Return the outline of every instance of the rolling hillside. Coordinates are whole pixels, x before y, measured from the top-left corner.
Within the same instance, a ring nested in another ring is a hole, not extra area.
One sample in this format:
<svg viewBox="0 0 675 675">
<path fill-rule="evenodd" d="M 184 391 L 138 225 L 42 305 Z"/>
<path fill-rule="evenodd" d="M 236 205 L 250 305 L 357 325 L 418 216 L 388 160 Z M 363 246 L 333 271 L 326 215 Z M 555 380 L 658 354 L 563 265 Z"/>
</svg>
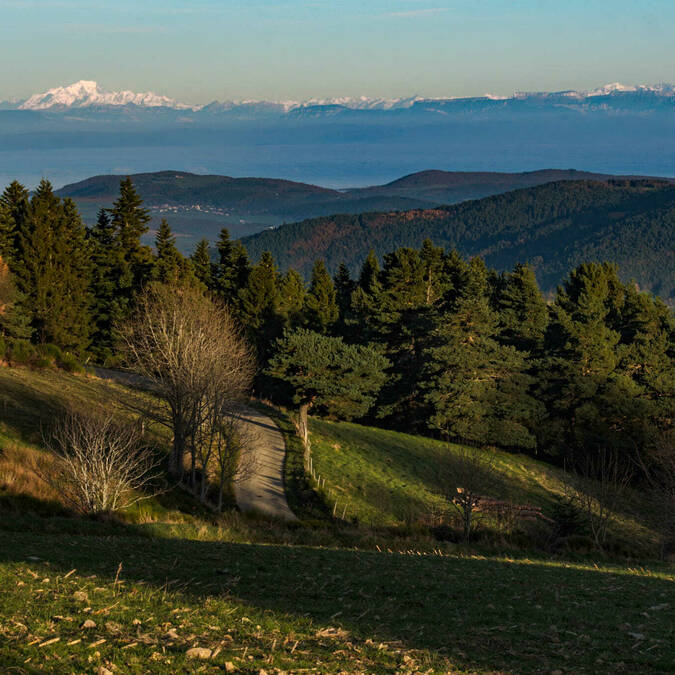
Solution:
<svg viewBox="0 0 675 675">
<path fill-rule="evenodd" d="M 345 215 L 312 219 L 271 230 L 246 238 L 244 242 L 252 257 L 256 258 L 265 250 L 270 250 L 282 268 L 293 266 L 307 274 L 316 258 L 324 258 L 332 271 L 343 260 L 355 273 L 371 247 L 380 256 L 400 246 L 419 246 L 427 237 L 436 244 L 458 249 L 463 255 L 481 255 L 489 265 L 501 270 L 511 269 L 517 262 L 531 262 L 544 292 L 552 291 L 571 268 L 584 261 L 607 260 L 618 263 L 623 279 L 634 278 L 642 289 L 647 289 L 669 301 L 675 299 L 675 267 L 673 263 L 673 246 L 675 242 L 675 186 L 667 181 L 626 179 L 606 182 L 590 181 L 555 182 L 455 205 L 398 212 L 374 212 L 355 216 Z"/>
<path fill-rule="evenodd" d="M 225 225 L 235 237 L 250 235 L 282 223 L 335 214 L 356 214 L 366 212 L 423 209 L 494 195 L 515 189 L 539 185 L 547 182 L 579 179 L 610 180 L 613 176 L 568 170 L 547 169 L 523 173 L 424 171 L 408 175 L 385 185 L 339 190 L 286 180 L 267 178 L 235 178 L 217 175 L 201 175 L 180 171 L 166 171 L 136 174 L 131 176 L 155 222 L 166 216 L 177 235 L 182 249 L 187 252 L 201 238 L 215 239 L 220 228 Z M 93 222 L 99 209 L 110 207 L 118 195 L 120 175 L 102 175 L 64 186 L 56 194 L 75 200 L 86 222 Z"/>
</svg>

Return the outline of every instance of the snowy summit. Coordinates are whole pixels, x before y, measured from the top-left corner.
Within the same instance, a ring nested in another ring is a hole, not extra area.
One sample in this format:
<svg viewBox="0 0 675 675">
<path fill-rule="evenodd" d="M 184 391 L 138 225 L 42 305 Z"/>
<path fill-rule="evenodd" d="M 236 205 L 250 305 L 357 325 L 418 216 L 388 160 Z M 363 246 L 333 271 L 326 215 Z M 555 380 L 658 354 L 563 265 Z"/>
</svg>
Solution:
<svg viewBox="0 0 675 675">
<path fill-rule="evenodd" d="M 183 109 L 192 107 L 177 102 L 173 99 L 150 92 L 142 93 L 137 93 L 127 90 L 116 92 L 106 92 L 94 81 L 82 80 L 68 86 L 52 88 L 45 92 L 33 95 L 20 106 L 21 109 L 36 110 L 71 107 L 76 108 L 95 106 L 122 106 L 131 104 L 146 107 L 167 107 L 179 109 Z"/>
</svg>

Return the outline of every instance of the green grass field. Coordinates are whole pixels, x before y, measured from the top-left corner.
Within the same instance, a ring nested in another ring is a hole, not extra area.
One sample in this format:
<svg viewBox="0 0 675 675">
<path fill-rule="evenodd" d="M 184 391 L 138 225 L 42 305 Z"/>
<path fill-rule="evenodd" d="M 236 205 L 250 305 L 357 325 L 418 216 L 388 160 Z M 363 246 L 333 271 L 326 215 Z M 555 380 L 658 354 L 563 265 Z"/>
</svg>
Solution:
<svg viewBox="0 0 675 675">
<path fill-rule="evenodd" d="M 452 517 L 454 510 L 446 498 L 452 475 L 452 467 L 461 450 L 459 446 L 431 439 L 350 423 L 314 419 L 311 423 L 313 464 L 317 477 L 326 481 L 326 498 L 339 516 L 356 517 L 359 522 L 370 525 L 398 525 L 430 520 L 442 514 Z M 552 517 L 557 502 L 567 494 L 563 471 L 529 456 L 494 450 L 492 454 L 496 471 L 488 496 L 520 504 L 530 504 L 541 508 L 544 514 Z M 613 515 L 612 532 L 614 544 L 638 555 L 648 553 L 655 542 L 655 534 L 634 515 L 645 508 L 637 494 L 627 492 L 622 510 Z M 494 529 L 495 523 L 483 522 L 483 529 Z"/>
<path fill-rule="evenodd" d="M 336 520 L 312 503 L 306 523 L 287 525 L 246 518 L 232 510 L 218 517 L 198 506 L 178 488 L 148 500 L 122 517 L 99 519 L 75 518 L 31 473 L 28 465 L 41 450 L 41 427 L 69 401 L 104 401 L 111 393 L 100 380 L 51 371 L 0 368 L 0 672 L 26 673 L 312 672 L 602 673 L 673 672 L 674 611 L 672 566 L 655 563 L 601 563 L 582 558 L 550 560 L 514 551 L 479 555 L 470 549 L 434 539 L 430 534 L 399 526 L 410 516 L 410 504 L 425 509 L 437 499 L 438 478 L 433 466 L 445 448 L 435 442 L 349 424 L 312 421 L 316 467 L 341 486 L 359 516 L 359 526 Z M 556 473 L 544 465 L 519 456 L 499 455 L 509 494 L 549 507 L 556 491 Z M 291 493 L 291 501 L 303 516 L 303 495 Z M 298 470 L 296 446 L 288 469 Z M 290 489 L 304 492 L 306 485 L 299 483 Z M 157 431 L 158 446 L 168 441 Z"/>
</svg>

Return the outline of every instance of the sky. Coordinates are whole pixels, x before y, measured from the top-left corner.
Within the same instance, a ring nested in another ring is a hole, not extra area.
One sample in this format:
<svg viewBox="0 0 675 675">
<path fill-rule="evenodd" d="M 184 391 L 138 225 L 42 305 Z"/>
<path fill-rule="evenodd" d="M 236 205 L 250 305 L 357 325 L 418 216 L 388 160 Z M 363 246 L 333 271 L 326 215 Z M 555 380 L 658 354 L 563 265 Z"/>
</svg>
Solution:
<svg viewBox="0 0 675 675">
<path fill-rule="evenodd" d="M 246 99 L 291 100 L 333 96 L 371 96 L 375 97 L 509 95 L 516 91 L 589 89 L 617 80 L 626 84 L 649 84 L 675 81 L 675 1 L 667 0 L 138 0 L 0 0 L 0 100 L 18 98 L 83 79 L 96 80 L 107 90 L 153 91 L 189 103 Z"/>
</svg>

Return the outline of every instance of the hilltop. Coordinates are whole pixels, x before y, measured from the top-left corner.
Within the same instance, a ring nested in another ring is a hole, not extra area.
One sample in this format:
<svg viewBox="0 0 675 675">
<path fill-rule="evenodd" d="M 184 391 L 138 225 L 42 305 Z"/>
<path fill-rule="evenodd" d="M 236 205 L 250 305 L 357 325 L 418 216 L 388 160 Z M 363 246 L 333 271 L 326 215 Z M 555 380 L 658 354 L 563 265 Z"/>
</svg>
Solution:
<svg viewBox="0 0 675 675">
<path fill-rule="evenodd" d="M 311 219 L 254 235 L 243 240 L 251 256 L 256 258 L 265 250 L 270 250 L 282 268 L 293 266 L 307 275 L 315 259 L 323 258 L 332 271 L 343 261 L 356 273 L 370 248 L 381 256 L 399 246 L 419 247 L 427 237 L 438 245 L 458 249 L 463 255 L 480 256 L 498 270 L 510 269 L 518 262 L 529 262 L 534 268 L 543 291 L 550 292 L 574 266 L 583 261 L 608 260 L 618 263 L 623 279 L 634 278 L 640 286 L 671 301 L 675 296 L 675 278 L 672 262 L 675 227 L 675 185 L 668 181 L 627 179 L 606 181 L 560 181 L 454 205 L 400 212 L 389 211 Z"/>
<path fill-rule="evenodd" d="M 155 219 L 167 216 L 186 250 L 200 237 L 215 238 L 220 227 L 227 225 L 235 236 L 245 236 L 288 222 L 336 214 L 355 214 L 374 211 L 398 211 L 430 208 L 498 194 L 511 190 L 540 185 L 551 181 L 584 180 L 608 181 L 618 177 L 574 170 L 545 169 L 517 173 L 426 170 L 414 173 L 382 185 L 338 190 L 300 182 L 273 178 L 203 175 L 182 171 L 166 171 L 132 174 L 131 178 Z M 57 191 L 58 196 L 74 198 L 86 221 L 92 222 L 100 208 L 110 207 L 118 195 L 120 175 L 100 175 L 67 185 Z"/>
</svg>

